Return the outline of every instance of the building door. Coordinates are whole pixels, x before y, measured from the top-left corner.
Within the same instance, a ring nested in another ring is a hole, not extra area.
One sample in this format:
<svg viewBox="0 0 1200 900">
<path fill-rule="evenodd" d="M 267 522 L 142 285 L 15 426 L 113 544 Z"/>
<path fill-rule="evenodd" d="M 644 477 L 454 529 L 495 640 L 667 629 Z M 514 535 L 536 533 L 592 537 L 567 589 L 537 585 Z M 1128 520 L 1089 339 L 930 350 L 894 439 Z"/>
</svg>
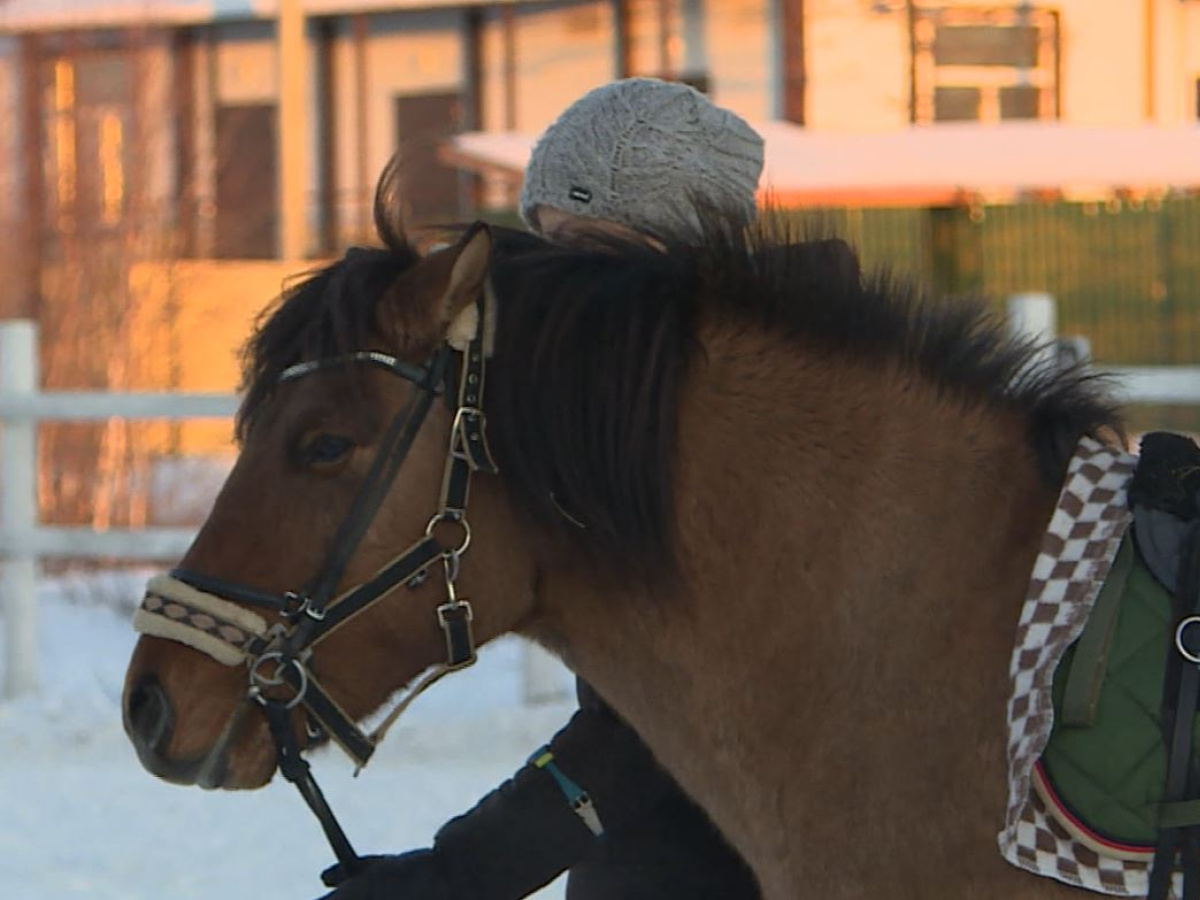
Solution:
<svg viewBox="0 0 1200 900">
<path fill-rule="evenodd" d="M 214 244 L 216 258 L 274 258 L 277 254 L 277 158 L 276 143 L 277 113 L 274 104 L 219 106 L 216 116 L 216 212 Z"/>
<path fill-rule="evenodd" d="M 461 215 L 459 174 L 456 169 L 441 162 L 437 156 L 440 143 L 462 129 L 462 99 L 458 92 L 395 97 L 396 147 L 399 154 L 400 198 L 403 204 L 406 222 L 422 223 L 453 221 Z"/>
</svg>

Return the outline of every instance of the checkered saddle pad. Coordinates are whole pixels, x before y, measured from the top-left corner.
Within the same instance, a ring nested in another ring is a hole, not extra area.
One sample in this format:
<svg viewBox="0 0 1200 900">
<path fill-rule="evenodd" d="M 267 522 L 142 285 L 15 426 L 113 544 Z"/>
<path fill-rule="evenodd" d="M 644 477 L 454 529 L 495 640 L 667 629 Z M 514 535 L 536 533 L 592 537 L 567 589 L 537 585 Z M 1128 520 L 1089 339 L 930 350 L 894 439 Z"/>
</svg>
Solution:
<svg viewBox="0 0 1200 900">
<path fill-rule="evenodd" d="M 1091 842 L 1081 842 L 1050 813 L 1035 786 L 1038 766 L 1054 727 L 1053 691 L 1054 675 L 1067 650 L 1080 637 L 1132 520 L 1126 493 L 1137 461 L 1134 456 L 1085 437 L 1068 466 L 1067 477 L 1033 569 L 1028 596 L 1022 608 L 1011 666 L 1012 693 L 1008 705 L 1009 741 L 1009 794 L 1005 827 L 998 838 L 1001 852 L 1010 863 L 1031 872 L 1112 896 L 1144 897 L 1148 889 L 1149 861 L 1116 857 Z"/>
</svg>

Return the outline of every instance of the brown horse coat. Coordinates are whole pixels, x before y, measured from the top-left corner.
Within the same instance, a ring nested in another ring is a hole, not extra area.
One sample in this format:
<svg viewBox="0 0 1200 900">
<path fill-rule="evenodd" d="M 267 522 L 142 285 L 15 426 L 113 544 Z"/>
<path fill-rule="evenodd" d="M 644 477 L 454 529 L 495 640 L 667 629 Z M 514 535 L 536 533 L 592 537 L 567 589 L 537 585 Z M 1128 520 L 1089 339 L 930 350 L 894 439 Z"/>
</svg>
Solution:
<svg viewBox="0 0 1200 900">
<path fill-rule="evenodd" d="M 501 476 L 476 481 L 469 510 L 474 539 L 459 586 L 473 601 L 481 640 L 516 629 L 554 648 L 625 717 L 752 865 L 768 898 L 1052 898 L 1071 890 L 1010 868 L 996 849 L 1005 800 L 1004 714 L 1009 656 L 1025 584 L 1071 448 L 1082 434 L 1102 432 L 1114 422 L 1108 407 L 1078 375 L 1033 369 L 1031 350 L 1011 345 L 978 307 L 928 304 L 885 284 L 838 292 L 793 288 L 800 274 L 720 227 L 700 254 L 683 248 L 549 249 L 504 234 L 489 266 L 476 241 L 419 262 L 394 234 L 389 252 L 340 264 L 301 288 L 268 319 L 251 347 L 243 455 L 184 565 L 272 590 L 291 588 L 307 578 L 367 467 L 378 431 L 411 390 L 380 374 L 331 376 L 277 388 L 280 367 L 347 346 L 383 346 L 418 362 L 439 343 L 489 272 L 500 306 L 487 409 Z M 241 676 L 179 645 L 143 637 L 131 662 L 126 698 L 152 678 L 174 709 L 173 729 L 148 737 L 130 712 L 130 730 L 148 767 L 174 780 L 193 781 L 204 759 L 222 787 L 257 787 L 273 773 L 272 752 L 261 721 L 247 722 L 227 747 L 213 749 L 243 689 Z M 440 586 L 435 580 L 355 618 L 318 648 L 316 662 L 329 689 L 352 715 L 364 716 L 439 656 L 442 641 L 430 614 Z M 345 580 L 364 581 L 394 549 L 418 535 L 435 503 L 451 412 L 436 406 Z M 306 454 L 316 436 L 352 436 L 354 452 L 328 466 Z"/>
</svg>

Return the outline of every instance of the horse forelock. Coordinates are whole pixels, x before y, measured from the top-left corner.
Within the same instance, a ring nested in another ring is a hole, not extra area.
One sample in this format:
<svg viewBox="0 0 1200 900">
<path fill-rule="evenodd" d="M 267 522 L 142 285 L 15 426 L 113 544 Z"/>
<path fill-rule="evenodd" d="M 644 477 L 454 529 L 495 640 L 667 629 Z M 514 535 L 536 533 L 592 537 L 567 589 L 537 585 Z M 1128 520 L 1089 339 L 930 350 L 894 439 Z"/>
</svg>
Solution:
<svg viewBox="0 0 1200 900">
<path fill-rule="evenodd" d="M 283 370 L 303 360 L 334 356 L 368 348 L 374 331 L 376 306 L 388 287 L 420 259 L 416 251 L 404 243 L 384 248 L 353 248 L 341 260 L 316 270 L 286 287 L 278 299 L 260 315 L 253 333 L 242 349 L 242 387 L 244 398 L 237 417 L 237 434 L 243 438 L 266 400 L 271 396 Z M 350 369 L 351 378 L 363 374 L 360 370 Z"/>
</svg>

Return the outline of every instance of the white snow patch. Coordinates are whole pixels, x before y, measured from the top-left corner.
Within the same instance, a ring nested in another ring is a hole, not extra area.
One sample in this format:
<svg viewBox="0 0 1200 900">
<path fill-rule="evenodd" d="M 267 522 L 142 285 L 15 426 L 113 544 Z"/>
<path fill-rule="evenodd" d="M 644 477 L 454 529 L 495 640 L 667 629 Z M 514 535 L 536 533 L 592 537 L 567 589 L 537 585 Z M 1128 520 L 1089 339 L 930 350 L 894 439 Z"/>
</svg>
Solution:
<svg viewBox="0 0 1200 900">
<path fill-rule="evenodd" d="M 109 573 L 44 581 L 39 594 L 42 687 L 36 695 L 0 705 L 0 896 L 8 900 L 213 900 L 308 900 L 326 893 L 317 876 L 333 859 L 317 824 L 294 789 L 281 780 L 256 792 L 208 792 L 164 784 L 143 771 L 121 729 L 120 703 L 123 675 L 135 638 L 129 622 L 146 576 L 142 573 Z M 570 717 L 572 704 L 526 707 L 520 702 L 520 641 L 507 638 L 484 650 L 477 666 L 444 680 L 418 702 L 356 780 L 350 762 L 333 749 L 313 756 L 314 772 L 359 853 L 396 852 L 428 845 L 436 829 L 511 774 Z M 562 898 L 562 879 L 539 893 L 539 900 Z"/>
</svg>

